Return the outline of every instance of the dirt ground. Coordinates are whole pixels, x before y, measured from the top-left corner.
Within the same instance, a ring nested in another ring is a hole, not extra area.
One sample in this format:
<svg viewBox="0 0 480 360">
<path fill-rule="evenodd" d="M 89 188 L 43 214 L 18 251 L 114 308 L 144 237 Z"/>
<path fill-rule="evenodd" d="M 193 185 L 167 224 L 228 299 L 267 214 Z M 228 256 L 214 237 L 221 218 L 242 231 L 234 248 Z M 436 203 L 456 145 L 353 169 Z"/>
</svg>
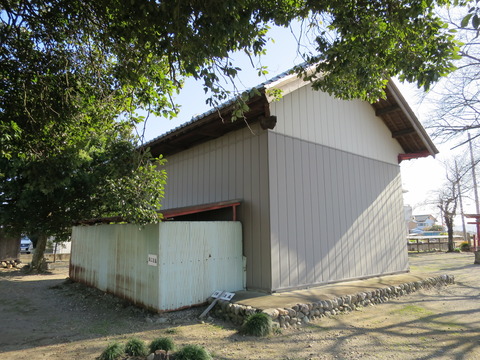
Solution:
<svg viewBox="0 0 480 360">
<path fill-rule="evenodd" d="M 18 270 L 0 269 L 0 359 L 94 359 L 114 340 L 125 343 L 131 337 L 141 338 L 148 343 L 156 337 L 170 336 L 178 346 L 197 344 L 205 346 L 215 359 L 231 360 L 240 359 L 480 359 L 480 265 L 474 265 L 473 253 L 414 254 L 410 256 L 412 271 L 455 275 L 456 284 L 445 287 L 420 291 L 386 303 L 315 321 L 304 328 L 283 330 L 266 338 L 257 338 L 239 335 L 236 328 L 218 320 L 200 322 L 197 317 L 204 309 L 200 308 L 160 315 L 154 315 L 101 292 L 65 281 L 68 274 L 67 264 L 57 263 L 57 268 L 47 275 L 26 275 Z"/>
</svg>

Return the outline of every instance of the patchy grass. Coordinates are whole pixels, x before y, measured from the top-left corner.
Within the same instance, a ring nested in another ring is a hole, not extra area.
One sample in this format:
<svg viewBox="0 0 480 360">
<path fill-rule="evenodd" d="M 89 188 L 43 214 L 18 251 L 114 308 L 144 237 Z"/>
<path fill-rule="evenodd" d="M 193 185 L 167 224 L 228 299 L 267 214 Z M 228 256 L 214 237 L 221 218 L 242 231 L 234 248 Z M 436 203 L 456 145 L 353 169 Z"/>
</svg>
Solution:
<svg viewBox="0 0 480 360">
<path fill-rule="evenodd" d="M 148 352 L 147 347 L 144 341 L 139 339 L 140 338 L 132 338 L 130 339 L 129 339 L 125 346 L 125 351 L 127 355 L 132 356 L 144 356 L 148 355 Z"/>
<path fill-rule="evenodd" d="M 99 360 L 116 360 L 122 356 L 124 351 L 124 346 L 117 342 L 112 342 L 114 343 L 109 344 L 105 350 L 102 353 L 99 358 Z"/>
<path fill-rule="evenodd" d="M 199 345 L 186 345 L 175 354 L 175 359 L 182 360 L 211 360 L 212 358 L 206 349 Z"/>
<path fill-rule="evenodd" d="M 175 349 L 175 345 L 172 339 L 167 337 L 160 337 L 162 338 L 157 338 L 153 340 L 150 344 L 150 352 L 152 353 L 156 351 L 157 350 L 163 350 L 167 352 L 167 353 L 174 350 Z"/>
<path fill-rule="evenodd" d="M 272 331 L 272 320 L 267 314 L 263 313 L 256 313 L 249 316 L 244 324 L 241 331 L 245 334 L 260 337 L 269 335 Z"/>
<path fill-rule="evenodd" d="M 423 316 L 428 316 L 435 315 L 435 313 L 423 307 L 415 305 L 406 305 L 402 307 L 402 308 L 394 310 L 390 313 L 405 316 L 416 316 L 414 317 Z"/>
</svg>

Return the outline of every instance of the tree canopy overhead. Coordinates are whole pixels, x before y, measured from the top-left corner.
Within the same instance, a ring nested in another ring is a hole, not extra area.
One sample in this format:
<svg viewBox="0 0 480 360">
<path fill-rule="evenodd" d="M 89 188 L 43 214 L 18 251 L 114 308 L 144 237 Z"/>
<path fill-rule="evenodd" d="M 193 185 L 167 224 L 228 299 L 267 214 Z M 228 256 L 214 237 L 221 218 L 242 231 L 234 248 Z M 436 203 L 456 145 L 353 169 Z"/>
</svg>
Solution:
<svg viewBox="0 0 480 360">
<path fill-rule="evenodd" d="M 88 217 L 121 214 L 131 221 L 143 222 L 155 219 L 166 175 L 154 171 L 147 154 L 138 154 L 135 150 L 138 139 L 132 133 L 135 123 L 143 119 L 136 111 L 141 109 L 155 115 L 174 116 L 178 110 L 170 97 L 181 88 L 182 80 L 189 76 L 202 80 L 213 104 L 230 96 L 221 86 L 221 77 L 235 78 L 239 70 L 228 56 L 235 51 L 244 51 L 253 56 L 263 54 L 268 37 L 268 29 L 271 24 L 286 26 L 293 20 L 304 20 L 314 35 L 315 54 L 305 54 L 306 63 L 315 66 L 313 74 L 298 68 L 299 74 L 312 82 L 315 87 L 345 99 L 358 98 L 373 101 L 382 96 L 387 80 L 394 75 L 425 87 L 452 70 L 452 61 L 458 50 L 452 34 L 434 13 L 434 7 L 448 4 L 449 0 L 315 0 L 128 0 L 101 0 L 91 1 L 69 0 L 2 0 L 0 6 L 0 218 L 2 225 L 22 232 L 36 231 L 46 236 L 63 233 L 73 221 Z"/>
<path fill-rule="evenodd" d="M 427 89 L 436 81 L 453 70 L 452 59 L 457 58 L 458 48 L 454 40 L 454 34 L 449 31 L 446 25 L 435 12 L 435 7 L 449 4 L 448 1 L 340 1 L 311 1 L 307 3 L 312 13 L 310 20 L 311 26 L 318 30 L 315 38 L 317 54 L 310 55 L 307 59 L 309 64 L 316 64 L 316 73 L 308 77 L 313 83 L 315 87 L 341 98 L 358 98 L 374 101 L 383 96 L 383 90 L 389 78 L 397 76 L 403 81 L 411 82 Z"/>
<path fill-rule="evenodd" d="M 372 1 L 342 0 L 258 0 L 156 1 L 142 0 L 122 1 L 102 0 L 90 2 L 71 0 L 31 1 L 2 1 L 2 18 L 5 29 L 27 29 L 34 32 L 30 37 L 32 41 L 43 46 L 61 43 L 73 50 L 97 48 L 114 69 L 113 76 L 123 86 L 125 81 L 146 87 L 141 95 L 153 105 L 151 88 L 169 92 L 157 85 L 158 79 L 145 68 L 160 59 L 166 65 L 161 74 L 172 82 L 171 86 L 178 86 L 182 76 L 189 75 L 204 80 L 206 88 L 221 96 L 217 81 L 219 76 L 234 76 L 239 69 L 227 60 L 230 53 L 241 49 L 255 56 L 262 53 L 268 38 L 269 24 L 287 26 L 293 19 L 304 19 L 315 34 L 314 39 L 317 53 L 306 54 L 306 62 L 317 65 L 317 71 L 308 77 L 321 89 L 343 98 L 363 98 L 373 101 L 379 97 L 387 79 L 398 74 L 403 79 L 427 87 L 441 76 L 452 70 L 451 60 L 458 51 L 452 35 L 434 11 L 434 7 L 450 4 L 449 0 L 380 0 Z M 155 110 L 162 111 L 166 105 L 162 102 Z M 153 81 L 145 83 L 145 78 Z"/>
</svg>

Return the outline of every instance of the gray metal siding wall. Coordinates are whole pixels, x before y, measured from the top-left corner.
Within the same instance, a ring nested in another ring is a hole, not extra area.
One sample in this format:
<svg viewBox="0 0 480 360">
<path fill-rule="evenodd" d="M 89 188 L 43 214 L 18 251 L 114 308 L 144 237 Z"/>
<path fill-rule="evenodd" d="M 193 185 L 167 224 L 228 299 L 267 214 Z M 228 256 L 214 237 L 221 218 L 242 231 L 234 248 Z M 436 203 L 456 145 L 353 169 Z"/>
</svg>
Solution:
<svg viewBox="0 0 480 360">
<path fill-rule="evenodd" d="M 243 228 L 243 252 L 247 260 L 247 288 L 254 289 L 271 290 L 270 241 L 268 171 L 268 155 L 267 132 L 262 130 L 257 126 L 253 126 L 254 135 L 249 129 L 242 129 L 174 155 L 167 157 L 168 162 L 166 166 L 168 177 L 163 208 L 166 209 L 236 199 L 241 199 L 242 203 L 238 210 L 238 220 L 242 222 Z"/>
<path fill-rule="evenodd" d="M 408 266 L 403 219 L 403 205 L 400 174 L 398 166 L 269 131 L 269 150 L 272 247 L 272 290 L 286 289 L 406 270 Z"/>
</svg>

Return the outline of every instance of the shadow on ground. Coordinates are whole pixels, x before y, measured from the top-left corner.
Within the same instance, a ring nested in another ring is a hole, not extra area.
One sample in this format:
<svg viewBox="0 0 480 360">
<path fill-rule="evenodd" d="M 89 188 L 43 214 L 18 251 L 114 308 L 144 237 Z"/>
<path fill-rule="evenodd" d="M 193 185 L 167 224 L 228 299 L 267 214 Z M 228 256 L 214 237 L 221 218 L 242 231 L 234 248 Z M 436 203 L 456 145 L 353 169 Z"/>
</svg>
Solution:
<svg viewBox="0 0 480 360">
<path fill-rule="evenodd" d="M 95 359 L 111 340 L 125 341 L 129 337 L 136 336 L 148 341 L 159 336 L 170 336 L 178 344 L 201 344 L 213 353 L 215 359 L 334 359 L 480 359 L 480 286 L 479 282 L 480 266 L 473 265 L 473 254 L 439 254 L 410 255 L 412 269 L 425 273 L 445 273 L 456 276 L 456 283 L 449 286 L 420 291 L 389 302 L 346 314 L 321 319 L 302 328 L 284 330 L 265 339 L 239 335 L 234 327 L 220 321 L 200 323 L 197 318 L 203 309 L 199 308 L 173 313 L 156 315 L 135 307 L 122 300 L 79 284 L 65 282 L 66 270 L 56 269 L 51 274 L 42 276 L 24 275 L 20 272 L 0 273 L 0 324 L 10 324 L 6 330 L 2 327 L 0 339 L 0 359 Z"/>
</svg>

